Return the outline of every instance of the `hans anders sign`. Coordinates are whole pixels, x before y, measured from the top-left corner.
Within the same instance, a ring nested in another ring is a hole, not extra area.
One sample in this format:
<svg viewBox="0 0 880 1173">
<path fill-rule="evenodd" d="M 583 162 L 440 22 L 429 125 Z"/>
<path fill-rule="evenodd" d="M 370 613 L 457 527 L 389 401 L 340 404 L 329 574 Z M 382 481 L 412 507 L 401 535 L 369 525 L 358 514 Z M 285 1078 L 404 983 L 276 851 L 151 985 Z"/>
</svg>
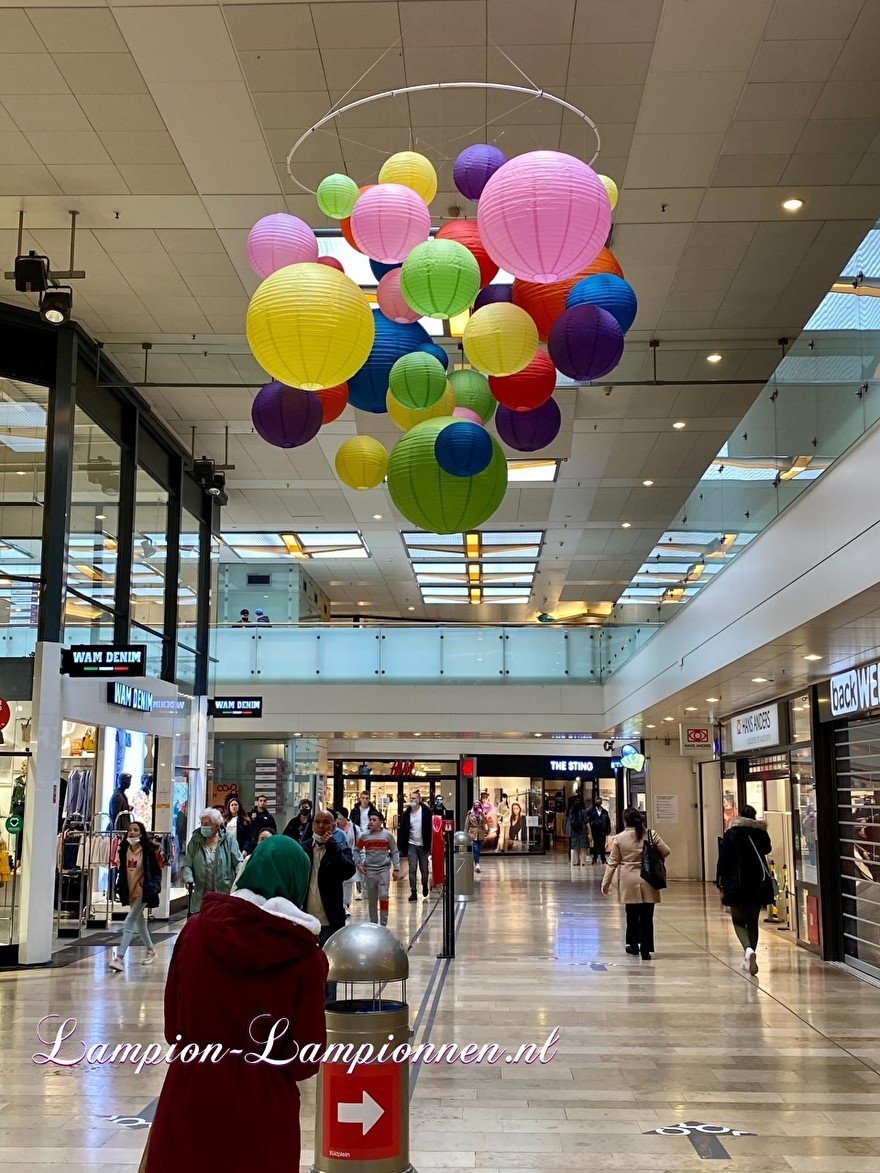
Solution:
<svg viewBox="0 0 880 1173">
<path fill-rule="evenodd" d="M 110 677 L 146 675 L 146 645 L 74 645 L 67 649 L 62 649 L 61 672 L 72 677 L 83 677 L 106 676 Z"/>
<path fill-rule="evenodd" d="M 828 696 L 823 698 L 824 689 L 820 686 L 820 713 L 824 719 L 833 719 L 864 711 L 880 708 L 880 662 L 875 661 L 833 676 L 827 684 Z M 828 700 L 831 705 L 821 704 L 822 699 Z"/>
<path fill-rule="evenodd" d="M 109 704 L 127 709 L 145 713 L 153 712 L 154 698 L 153 692 L 119 681 L 108 682 L 107 689 L 107 699 Z"/>
<path fill-rule="evenodd" d="M 778 745 L 780 740 L 779 725 L 779 705 L 774 702 L 732 718 L 729 723 L 730 737 L 730 750 L 734 752 Z"/>
</svg>

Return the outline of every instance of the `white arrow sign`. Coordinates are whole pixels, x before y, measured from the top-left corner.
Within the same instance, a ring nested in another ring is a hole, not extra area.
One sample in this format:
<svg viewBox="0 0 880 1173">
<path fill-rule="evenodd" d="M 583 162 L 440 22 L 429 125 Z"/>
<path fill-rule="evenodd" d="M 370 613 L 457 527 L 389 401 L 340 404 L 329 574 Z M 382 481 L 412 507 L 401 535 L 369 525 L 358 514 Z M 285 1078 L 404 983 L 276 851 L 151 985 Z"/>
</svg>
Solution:
<svg viewBox="0 0 880 1173">
<path fill-rule="evenodd" d="M 385 1113 L 384 1109 L 364 1090 L 361 1103 L 338 1103 L 338 1123 L 357 1124 L 362 1124 L 362 1135 L 366 1135 L 376 1124 Z"/>
</svg>

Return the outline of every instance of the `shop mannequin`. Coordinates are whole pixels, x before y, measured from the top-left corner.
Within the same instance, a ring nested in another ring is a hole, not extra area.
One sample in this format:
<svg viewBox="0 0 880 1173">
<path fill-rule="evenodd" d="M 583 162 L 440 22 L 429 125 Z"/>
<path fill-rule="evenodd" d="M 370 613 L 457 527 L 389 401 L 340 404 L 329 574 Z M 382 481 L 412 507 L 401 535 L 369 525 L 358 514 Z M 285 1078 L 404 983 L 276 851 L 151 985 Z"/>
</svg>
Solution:
<svg viewBox="0 0 880 1173">
<path fill-rule="evenodd" d="M 500 800 L 496 809 L 496 814 L 498 825 L 498 842 L 496 850 L 504 853 L 507 849 L 508 837 L 511 814 L 511 810 L 507 794 L 502 791 Z"/>
<path fill-rule="evenodd" d="M 131 808 L 134 821 L 141 822 L 148 828 L 152 828 L 152 795 L 153 775 L 149 773 L 143 773 L 140 788 L 131 799 Z"/>
<path fill-rule="evenodd" d="M 117 776 L 116 787 L 109 803 L 110 830 L 127 830 L 131 822 L 131 807 L 126 793 L 131 784 L 131 775 L 127 773 L 122 773 Z"/>
</svg>

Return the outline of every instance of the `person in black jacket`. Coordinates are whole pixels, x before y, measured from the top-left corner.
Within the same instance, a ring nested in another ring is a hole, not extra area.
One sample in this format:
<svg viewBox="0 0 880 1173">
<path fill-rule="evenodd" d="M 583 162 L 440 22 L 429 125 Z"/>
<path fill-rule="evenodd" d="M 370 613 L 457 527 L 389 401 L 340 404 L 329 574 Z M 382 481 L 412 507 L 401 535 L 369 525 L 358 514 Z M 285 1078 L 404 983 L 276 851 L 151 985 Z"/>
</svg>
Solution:
<svg viewBox="0 0 880 1173">
<path fill-rule="evenodd" d="M 415 790 L 411 793 L 409 806 L 402 812 L 398 822 L 397 840 L 401 858 L 407 858 L 410 890 L 409 902 L 417 902 L 417 873 L 421 873 L 423 898 L 429 898 L 429 861 L 432 839 L 432 814 L 430 808 L 423 802 L 419 791 Z"/>
<path fill-rule="evenodd" d="M 300 803 L 298 815 L 291 819 L 284 829 L 283 834 L 297 841 L 304 847 L 311 841 L 313 832 L 312 825 L 312 802 L 308 799 L 303 799 Z"/>
<path fill-rule="evenodd" d="M 147 951 L 142 965 L 150 965 L 156 956 L 147 921 L 147 910 L 158 907 L 161 884 L 161 869 L 155 846 L 150 839 L 143 823 L 132 821 L 120 846 L 118 873 L 116 880 L 116 896 L 121 904 L 130 907 L 124 924 L 120 948 L 112 951 L 109 968 L 120 972 L 124 967 L 124 955 L 137 931 Z"/>
<path fill-rule="evenodd" d="M 586 814 L 586 818 L 589 825 L 591 836 L 591 863 L 595 865 L 599 856 L 602 863 L 606 864 L 606 841 L 612 830 L 609 814 L 603 807 L 601 796 L 597 795 L 594 799 L 593 805 Z"/>
<path fill-rule="evenodd" d="M 754 807 L 744 805 L 721 840 L 716 878 L 716 885 L 721 892 L 724 905 L 729 908 L 734 929 L 744 951 L 742 967 L 754 975 L 758 973 L 757 950 L 761 909 L 774 900 L 774 887 L 765 858 L 773 848 L 764 820 L 758 820 Z"/>
<path fill-rule="evenodd" d="M 311 863 L 309 885 L 304 910 L 317 918 L 321 924 L 319 943 L 322 947 L 331 935 L 346 924 L 343 883 L 351 879 L 356 870 L 351 850 L 334 836 L 335 819 L 331 811 L 319 810 L 312 821 L 313 836 L 303 847 Z M 336 983 L 327 983 L 327 1002 L 335 1000 Z"/>
<path fill-rule="evenodd" d="M 242 856 L 246 856 L 251 853 L 255 845 L 255 838 L 254 829 L 249 818 L 245 813 L 240 801 L 239 797 L 236 793 L 227 799 L 224 814 L 226 822 L 227 833 L 234 833 Z"/>
<path fill-rule="evenodd" d="M 251 825 L 255 845 L 262 830 L 268 829 L 275 833 L 277 832 L 277 825 L 273 815 L 268 809 L 266 795 L 261 795 L 256 798 L 255 806 L 250 814 Z"/>
</svg>

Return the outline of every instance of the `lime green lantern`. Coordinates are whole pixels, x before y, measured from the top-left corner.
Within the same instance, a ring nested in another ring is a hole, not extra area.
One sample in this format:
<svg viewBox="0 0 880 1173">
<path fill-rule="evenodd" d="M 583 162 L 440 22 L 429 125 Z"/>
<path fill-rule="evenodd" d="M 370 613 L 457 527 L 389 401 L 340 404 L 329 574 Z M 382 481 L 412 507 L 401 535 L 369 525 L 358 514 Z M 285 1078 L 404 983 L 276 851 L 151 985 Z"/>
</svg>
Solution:
<svg viewBox="0 0 880 1173">
<path fill-rule="evenodd" d="M 415 426 L 400 439 L 391 454 L 388 472 L 388 488 L 395 506 L 410 522 L 426 531 L 439 534 L 458 533 L 474 529 L 488 520 L 501 504 L 507 487 L 507 463 L 499 444 L 493 439 L 493 456 L 487 468 L 476 476 L 453 476 L 442 469 L 435 456 L 435 445 L 438 435 L 454 421 L 450 417 L 426 420 Z"/>
<path fill-rule="evenodd" d="M 453 388 L 457 406 L 469 409 L 476 412 L 485 424 L 493 418 L 498 404 L 491 390 L 489 382 L 485 375 L 473 369 L 468 368 L 454 371 L 448 375 L 448 380 Z"/>
<path fill-rule="evenodd" d="M 340 173 L 334 173 L 324 178 L 319 185 L 316 194 L 319 208 L 328 217 L 341 220 L 351 216 L 359 195 L 358 185 L 349 177 Z"/>
<path fill-rule="evenodd" d="M 400 287 L 407 304 L 418 313 L 429 317 L 450 318 L 470 306 L 480 289 L 480 271 L 478 262 L 471 251 L 454 239 L 431 239 L 415 246 L 403 262 L 401 272 Z"/>
<path fill-rule="evenodd" d="M 407 408 L 422 410 L 432 406 L 441 399 L 446 389 L 447 382 L 446 371 L 438 359 L 432 355 L 421 351 L 417 351 L 403 356 L 395 362 L 390 371 L 389 388 L 393 396 Z"/>
</svg>

